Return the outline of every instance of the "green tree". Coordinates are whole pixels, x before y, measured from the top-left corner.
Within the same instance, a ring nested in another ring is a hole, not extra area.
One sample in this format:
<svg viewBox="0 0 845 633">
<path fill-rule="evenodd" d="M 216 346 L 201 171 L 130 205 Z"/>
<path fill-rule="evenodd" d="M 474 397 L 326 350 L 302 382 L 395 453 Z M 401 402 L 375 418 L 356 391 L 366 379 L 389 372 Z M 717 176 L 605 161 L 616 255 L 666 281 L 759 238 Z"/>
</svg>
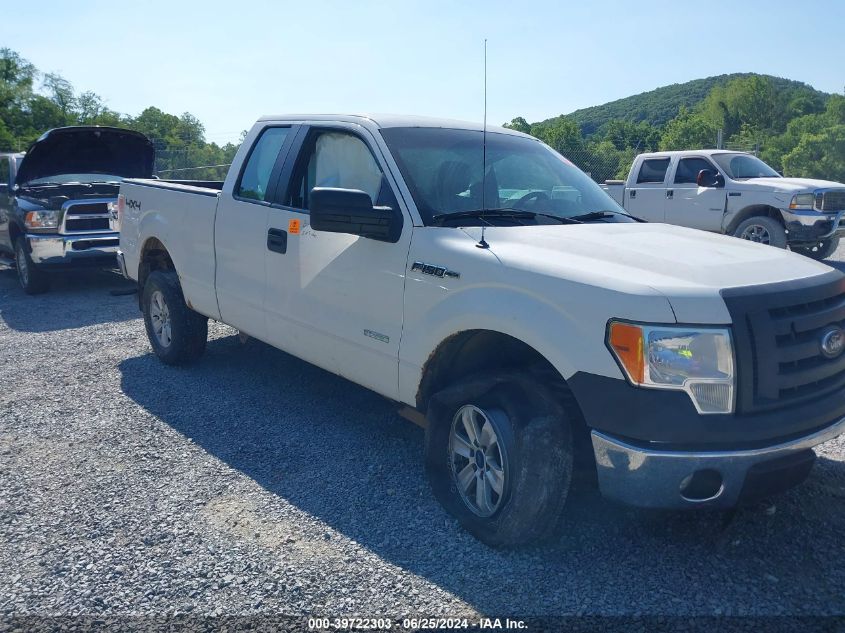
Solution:
<svg viewBox="0 0 845 633">
<path fill-rule="evenodd" d="M 509 123 L 505 123 L 503 127 L 511 129 L 528 134 L 531 134 L 531 125 L 522 117 L 516 117 Z"/>
<path fill-rule="evenodd" d="M 561 117 L 539 131 L 532 127 L 533 134 L 535 135 L 561 154 L 568 155 L 585 151 L 584 142 L 578 123 L 567 117 Z"/>
<path fill-rule="evenodd" d="M 717 135 L 717 128 L 701 114 L 689 111 L 685 108 L 681 108 L 678 116 L 667 124 L 660 139 L 659 148 L 663 150 L 678 150 L 707 148 L 714 147 Z"/>
<path fill-rule="evenodd" d="M 802 136 L 797 146 L 783 157 L 783 166 L 786 173 L 791 176 L 817 178 L 845 182 L 845 124 L 838 124 L 827 128 L 816 134 L 807 133 Z"/>
</svg>

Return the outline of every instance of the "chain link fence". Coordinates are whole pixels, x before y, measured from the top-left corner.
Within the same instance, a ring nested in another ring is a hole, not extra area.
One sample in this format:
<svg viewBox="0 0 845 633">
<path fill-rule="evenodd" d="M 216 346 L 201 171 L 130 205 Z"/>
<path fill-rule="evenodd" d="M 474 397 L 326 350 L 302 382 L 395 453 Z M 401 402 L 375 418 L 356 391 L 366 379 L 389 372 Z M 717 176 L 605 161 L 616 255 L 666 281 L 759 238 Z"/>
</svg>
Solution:
<svg viewBox="0 0 845 633">
<path fill-rule="evenodd" d="M 208 157 L 192 148 L 166 149 L 157 150 L 154 171 L 156 175 L 164 179 L 183 180 L 198 180 L 219 181 L 225 179 L 230 163 L 226 162 L 220 162 L 208 163 Z"/>
</svg>

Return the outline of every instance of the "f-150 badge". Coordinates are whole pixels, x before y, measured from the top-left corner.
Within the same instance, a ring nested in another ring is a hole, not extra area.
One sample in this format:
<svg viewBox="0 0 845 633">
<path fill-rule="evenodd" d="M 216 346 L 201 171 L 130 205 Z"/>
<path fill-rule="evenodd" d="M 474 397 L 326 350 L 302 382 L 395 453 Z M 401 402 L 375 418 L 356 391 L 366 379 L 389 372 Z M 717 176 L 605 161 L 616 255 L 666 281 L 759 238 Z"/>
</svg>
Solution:
<svg viewBox="0 0 845 633">
<path fill-rule="evenodd" d="M 444 267 L 438 266 L 417 261 L 412 264 L 411 271 L 413 272 L 418 271 L 424 274 L 442 278 L 446 277 L 455 278 L 460 278 L 460 273 L 448 269 Z"/>
</svg>

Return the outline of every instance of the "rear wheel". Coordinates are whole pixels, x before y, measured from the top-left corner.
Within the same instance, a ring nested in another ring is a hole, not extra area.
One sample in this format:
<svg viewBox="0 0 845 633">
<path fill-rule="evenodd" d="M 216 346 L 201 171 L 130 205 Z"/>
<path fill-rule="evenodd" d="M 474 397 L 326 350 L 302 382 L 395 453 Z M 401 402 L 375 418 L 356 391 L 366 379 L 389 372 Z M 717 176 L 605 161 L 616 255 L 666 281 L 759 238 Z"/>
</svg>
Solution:
<svg viewBox="0 0 845 633">
<path fill-rule="evenodd" d="M 171 271 L 154 271 L 147 277 L 142 294 L 142 306 L 147 334 L 156 355 L 166 364 L 175 365 L 185 364 L 194 361 L 202 355 L 206 347 L 208 327 L 207 318 L 193 311 L 186 305 L 177 274 Z"/>
<path fill-rule="evenodd" d="M 15 258 L 17 273 L 20 284 L 25 293 L 32 295 L 43 293 L 49 288 L 49 279 L 46 273 L 35 265 L 29 254 L 25 238 L 19 236 L 15 241 Z"/>
<path fill-rule="evenodd" d="M 823 260 L 833 255 L 838 248 L 841 240 L 837 237 L 819 243 L 818 245 L 811 247 L 799 247 L 791 249 L 795 252 L 817 260 Z"/>
<path fill-rule="evenodd" d="M 734 236 L 754 242 L 774 246 L 780 248 L 786 248 L 787 244 L 787 238 L 785 230 L 782 224 L 773 218 L 766 216 L 753 216 L 745 220 L 739 224 L 734 232 Z"/>
<path fill-rule="evenodd" d="M 426 467 L 435 496 L 447 510 L 473 535 L 491 546 L 511 546 L 551 539 L 558 535 L 571 480 L 573 456 L 571 427 L 565 411 L 550 391 L 530 375 L 515 373 L 497 373 L 470 378 L 433 396 L 428 412 L 429 422 L 426 440 Z"/>
</svg>

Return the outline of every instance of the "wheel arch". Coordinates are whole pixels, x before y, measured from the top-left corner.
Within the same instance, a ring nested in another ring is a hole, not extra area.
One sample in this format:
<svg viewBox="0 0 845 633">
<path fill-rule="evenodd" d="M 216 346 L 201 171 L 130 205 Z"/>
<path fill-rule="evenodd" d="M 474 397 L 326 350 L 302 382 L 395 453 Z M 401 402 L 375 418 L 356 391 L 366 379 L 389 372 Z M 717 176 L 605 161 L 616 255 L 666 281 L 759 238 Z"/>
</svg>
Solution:
<svg viewBox="0 0 845 633">
<path fill-rule="evenodd" d="M 752 204 L 743 208 L 734 215 L 726 229 L 727 235 L 733 235 L 737 228 L 742 222 L 751 217 L 762 216 L 769 217 L 784 225 L 783 215 L 778 208 L 765 204 Z"/>
<path fill-rule="evenodd" d="M 586 424 L 581 410 L 564 377 L 548 358 L 536 349 L 518 338 L 502 332 L 486 329 L 473 329 L 455 333 L 443 340 L 430 355 L 423 367 L 416 397 L 417 409 L 423 413 L 427 411 L 431 397 L 440 390 L 462 378 L 483 372 L 505 371 L 523 368 L 547 384 L 564 406 L 575 427 L 573 431 L 586 431 Z"/>
<path fill-rule="evenodd" d="M 140 251 L 138 270 L 138 284 L 140 288 L 143 288 L 147 278 L 151 272 L 155 270 L 170 271 L 176 271 L 176 267 L 168 250 L 162 241 L 156 237 L 148 237 L 145 241 Z"/>
</svg>

